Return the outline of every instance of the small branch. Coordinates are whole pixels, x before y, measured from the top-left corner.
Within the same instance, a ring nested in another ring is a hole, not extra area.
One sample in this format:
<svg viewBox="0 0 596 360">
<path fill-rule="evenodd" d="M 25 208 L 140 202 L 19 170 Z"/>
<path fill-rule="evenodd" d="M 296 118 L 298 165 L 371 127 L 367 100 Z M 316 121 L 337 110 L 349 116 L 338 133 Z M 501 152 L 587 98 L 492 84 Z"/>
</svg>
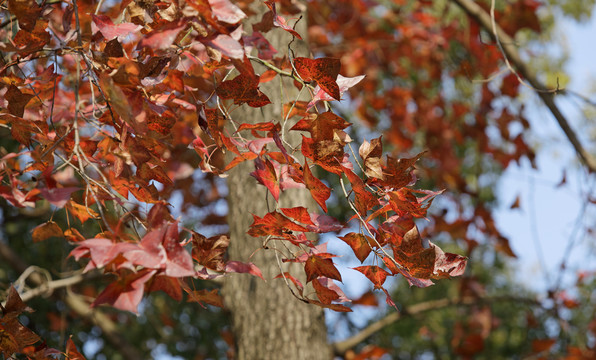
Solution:
<svg viewBox="0 0 596 360">
<path fill-rule="evenodd" d="M 79 316 L 91 322 L 97 326 L 102 330 L 102 336 L 115 347 L 124 358 L 133 360 L 144 359 L 135 346 L 127 342 L 122 335 L 117 326 L 108 316 L 94 309 L 90 308 L 89 304 L 79 295 L 69 292 L 61 299 L 65 302 L 69 308 L 75 312 Z M 22 273 L 26 271 L 29 267 L 6 243 L 0 236 L 0 258 L 17 272 Z M 39 274 L 34 272 L 27 279 L 34 285 L 41 288 L 45 282 L 43 277 Z"/>
<path fill-rule="evenodd" d="M 538 79 L 531 69 L 524 63 L 516 47 L 513 39 L 497 24 L 493 22 L 490 15 L 473 0 L 452 0 L 484 29 L 494 37 L 505 58 L 506 63 L 511 64 L 516 71 L 515 73 L 521 75 L 536 92 L 543 102 L 549 109 L 575 150 L 582 163 L 588 168 L 590 172 L 596 172 L 596 160 L 586 150 L 581 143 L 571 126 L 554 101 L 554 96 L 557 91 L 548 90 Z"/>
<path fill-rule="evenodd" d="M 335 354 L 340 356 L 344 354 L 349 350 L 353 348 L 384 328 L 396 322 L 405 316 L 414 316 L 426 312 L 441 309 L 452 306 L 469 306 L 477 304 L 503 302 L 512 302 L 529 304 L 530 305 L 541 306 L 540 302 L 534 299 L 528 298 L 508 296 L 496 296 L 482 298 L 468 297 L 457 299 L 441 299 L 424 302 L 412 305 L 400 312 L 392 312 L 383 318 L 371 324 L 355 335 L 345 340 L 332 344 Z"/>
</svg>

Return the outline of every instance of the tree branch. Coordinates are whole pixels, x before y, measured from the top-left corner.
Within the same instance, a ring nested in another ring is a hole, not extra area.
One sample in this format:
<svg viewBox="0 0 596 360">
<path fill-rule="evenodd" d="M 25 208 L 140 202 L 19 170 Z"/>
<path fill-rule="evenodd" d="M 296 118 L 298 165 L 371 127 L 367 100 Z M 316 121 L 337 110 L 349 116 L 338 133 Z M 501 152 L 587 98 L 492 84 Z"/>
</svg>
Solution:
<svg viewBox="0 0 596 360">
<path fill-rule="evenodd" d="M 369 325 L 358 333 L 347 339 L 333 344 L 332 346 L 335 354 L 339 356 L 344 354 L 349 350 L 353 348 L 384 328 L 396 322 L 406 316 L 414 316 L 428 311 L 437 310 L 452 306 L 468 306 L 478 304 L 507 301 L 511 302 L 524 303 L 541 306 L 540 302 L 534 299 L 510 296 L 495 296 L 482 298 L 472 297 L 467 297 L 456 299 L 442 299 L 429 301 L 416 304 L 408 307 L 400 312 L 392 312 L 383 318 Z"/>
<path fill-rule="evenodd" d="M 81 317 L 91 322 L 100 328 L 105 339 L 118 349 L 119 353 L 126 359 L 143 359 L 143 357 L 133 345 L 127 342 L 119 332 L 116 324 L 107 316 L 101 312 L 90 308 L 89 304 L 84 300 L 82 296 L 72 293 L 68 293 L 62 300 L 67 304 L 67 306 Z M 0 258 L 13 268 L 17 272 L 22 273 L 26 271 L 29 267 L 5 242 L 0 235 Z M 48 282 L 38 272 L 34 272 L 26 278 L 37 288 L 23 294 L 25 295 L 37 289 L 45 289 L 51 286 L 65 286 L 72 285 L 75 280 L 83 281 L 76 277 Z"/>
<path fill-rule="evenodd" d="M 549 109 L 575 150 L 582 163 L 588 168 L 590 172 L 596 172 L 596 160 L 585 150 L 580 141 L 567 120 L 555 103 L 554 96 L 559 89 L 555 91 L 549 90 L 540 82 L 533 71 L 523 61 L 515 45 L 515 41 L 497 24 L 493 22 L 490 15 L 476 3 L 472 0 L 451 0 L 463 10 L 483 28 L 494 37 L 503 53 L 506 60 L 511 63 L 517 72 L 526 80 Z"/>
</svg>

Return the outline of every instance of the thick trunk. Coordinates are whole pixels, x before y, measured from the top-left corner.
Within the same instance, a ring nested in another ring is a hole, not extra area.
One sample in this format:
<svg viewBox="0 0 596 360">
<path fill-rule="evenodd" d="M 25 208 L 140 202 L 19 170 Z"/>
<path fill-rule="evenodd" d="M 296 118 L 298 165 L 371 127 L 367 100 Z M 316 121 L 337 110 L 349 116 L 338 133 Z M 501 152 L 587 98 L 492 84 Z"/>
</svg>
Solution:
<svg viewBox="0 0 596 360">
<path fill-rule="evenodd" d="M 331 349 L 327 342 L 323 310 L 318 307 L 306 304 L 293 297 L 283 279 L 273 279 L 280 271 L 274 247 L 283 248 L 280 244 L 269 244 L 269 249 L 263 249 L 263 238 L 254 238 L 245 234 L 253 220 L 251 213 L 261 216 L 275 208 L 271 195 L 267 195 L 264 187 L 259 185 L 249 174 L 255 168 L 251 161 L 234 168 L 229 177 L 229 213 L 228 217 L 231 239 L 229 254 L 230 260 L 249 261 L 254 262 L 262 271 L 266 281 L 244 274 L 232 274 L 226 278 L 222 291 L 226 307 L 231 311 L 233 326 L 237 349 L 237 360 L 284 359 L 315 359 L 327 360 L 332 358 Z M 234 111 L 231 115 L 238 123 L 261 121 L 281 121 L 282 100 L 279 80 L 275 79 L 262 89 L 273 103 L 263 108 L 253 109 L 246 107 Z M 292 189 L 293 191 L 284 192 L 280 199 L 280 207 L 304 206 L 314 211 L 313 200 L 307 191 Z M 268 39 L 278 51 L 285 52 L 292 37 L 280 29 L 274 29 Z M 297 93 L 290 82 L 284 80 L 284 100 L 288 101 L 296 99 Z M 298 56 L 308 56 L 305 45 L 295 41 L 292 46 Z M 303 267 L 297 266 L 291 271 L 284 263 L 284 271 L 289 271 L 294 275 L 304 274 Z M 299 143 L 300 137 L 285 137 L 294 144 Z M 258 73 L 264 70 L 254 65 Z M 300 34 L 306 34 L 303 27 Z M 291 126 L 286 123 L 285 130 Z"/>
</svg>

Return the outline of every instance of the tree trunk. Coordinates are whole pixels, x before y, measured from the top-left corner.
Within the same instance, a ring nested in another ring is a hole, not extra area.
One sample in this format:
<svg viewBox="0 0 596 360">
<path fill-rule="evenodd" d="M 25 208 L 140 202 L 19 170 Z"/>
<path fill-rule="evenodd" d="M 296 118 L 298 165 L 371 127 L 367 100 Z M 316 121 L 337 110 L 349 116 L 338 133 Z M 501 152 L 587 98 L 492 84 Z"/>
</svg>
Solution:
<svg viewBox="0 0 596 360">
<path fill-rule="evenodd" d="M 323 310 L 316 306 L 306 304 L 294 298 L 283 279 L 273 279 L 280 271 L 273 244 L 269 244 L 269 249 L 263 249 L 263 238 L 254 238 L 245 234 L 253 220 L 251 213 L 262 216 L 276 207 L 271 195 L 267 195 L 265 187 L 258 185 L 255 179 L 248 175 L 255 169 L 252 160 L 238 166 L 229 173 L 228 218 L 231 240 L 228 252 L 230 260 L 251 261 L 261 269 L 267 282 L 255 277 L 243 274 L 230 274 L 226 279 L 222 290 L 225 306 L 231 311 L 233 330 L 235 336 L 237 356 L 238 360 L 295 359 L 329 360 L 332 356 L 331 348 L 327 342 Z M 231 116 L 239 123 L 269 121 L 282 121 L 282 102 L 295 100 L 298 93 L 290 81 L 283 80 L 284 96 L 282 100 L 279 80 L 276 78 L 261 89 L 273 103 L 257 110 L 246 106 L 233 112 Z M 305 206 L 313 211 L 316 206 L 307 190 L 293 189 L 281 194 L 279 207 Z M 287 52 L 287 45 L 292 39 L 291 35 L 280 29 L 273 29 L 268 39 L 280 53 Z M 297 56 L 310 56 L 304 42 L 295 41 L 292 46 Z M 292 270 L 284 263 L 284 271 L 290 271 L 294 277 L 304 273 L 303 267 L 295 264 Z M 306 20 L 302 19 L 298 30 L 302 36 L 306 35 Z M 300 143 L 300 136 L 285 136 L 293 145 Z M 264 70 L 253 64 L 258 74 Z M 292 126 L 286 123 L 285 130 Z M 252 28 L 247 23 L 245 29 Z"/>
</svg>

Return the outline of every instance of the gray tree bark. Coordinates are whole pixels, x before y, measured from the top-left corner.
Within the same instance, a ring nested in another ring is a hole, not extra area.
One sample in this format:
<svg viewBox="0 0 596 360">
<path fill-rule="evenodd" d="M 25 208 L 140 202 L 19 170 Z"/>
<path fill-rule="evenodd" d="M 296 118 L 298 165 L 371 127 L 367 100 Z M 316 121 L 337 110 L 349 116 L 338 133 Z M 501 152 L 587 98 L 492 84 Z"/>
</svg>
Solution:
<svg viewBox="0 0 596 360">
<path fill-rule="evenodd" d="M 251 261 L 261 269 L 267 282 L 253 276 L 242 274 L 231 274 L 225 279 L 222 291 L 225 305 L 231 312 L 238 360 L 292 359 L 325 360 L 332 359 L 332 350 L 327 341 L 323 310 L 319 307 L 303 303 L 293 296 L 283 279 L 273 279 L 280 271 L 273 244 L 269 244 L 269 249 L 263 249 L 263 238 L 254 238 L 246 234 L 253 220 L 251 213 L 261 216 L 275 208 L 273 197 L 266 194 L 266 188 L 257 184 L 256 180 L 248 175 L 255 169 L 252 161 L 237 166 L 229 173 L 228 218 L 231 240 L 228 252 L 230 260 Z M 297 99 L 298 92 L 289 80 L 283 80 L 284 96 L 282 100 L 279 80 L 277 78 L 260 88 L 273 103 L 257 110 L 246 106 L 233 112 L 231 116 L 240 123 L 260 122 L 265 121 L 282 122 L 282 103 Z M 292 189 L 281 194 L 280 207 L 304 206 L 313 212 L 317 207 L 307 190 Z M 287 52 L 287 46 L 293 37 L 281 29 L 273 29 L 267 38 L 280 53 Z M 292 47 L 298 56 L 310 56 L 303 41 L 294 41 Z M 303 267 L 295 264 L 292 270 L 284 263 L 284 271 L 289 271 L 296 277 L 304 273 Z M 293 145 L 300 144 L 300 135 L 285 137 Z M 298 30 L 301 35 L 306 35 L 306 19 L 302 19 Z M 265 69 L 254 64 L 257 74 Z M 286 124 L 286 129 L 290 128 L 291 124 Z M 244 29 L 252 27 L 247 24 Z"/>
</svg>

